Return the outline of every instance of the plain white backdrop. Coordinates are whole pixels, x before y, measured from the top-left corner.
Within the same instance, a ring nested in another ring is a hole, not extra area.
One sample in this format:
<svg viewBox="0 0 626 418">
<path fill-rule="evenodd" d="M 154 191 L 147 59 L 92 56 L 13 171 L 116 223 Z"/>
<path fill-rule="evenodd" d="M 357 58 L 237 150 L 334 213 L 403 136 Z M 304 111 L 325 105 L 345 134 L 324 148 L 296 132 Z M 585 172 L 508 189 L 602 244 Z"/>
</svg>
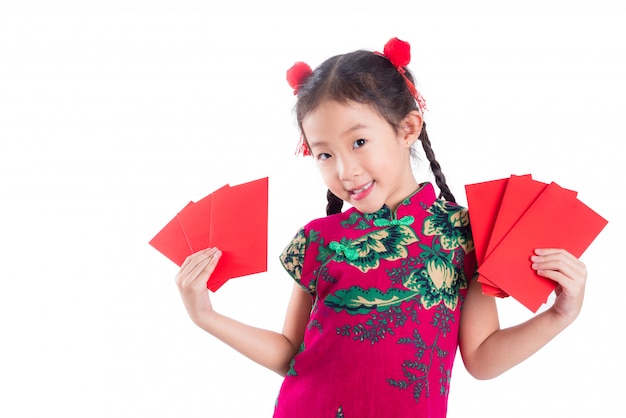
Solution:
<svg viewBox="0 0 626 418">
<path fill-rule="evenodd" d="M 212 297 L 217 310 L 254 325 L 280 330 L 292 281 L 278 263 L 278 254 L 301 225 L 324 214 L 325 190 L 312 161 L 292 155 L 299 136 L 292 115 L 293 95 L 285 80 L 285 70 L 300 59 L 315 67 L 329 56 L 361 48 L 379 50 L 394 35 L 412 43 L 412 69 L 429 106 L 426 118 L 433 147 L 458 201 L 465 204 L 464 184 L 529 173 L 536 179 L 579 191 L 579 198 L 610 222 L 582 257 L 590 270 L 585 305 L 578 320 L 535 356 L 496 379 L 482 382 L 469 377 L 459 360 L 453 375 L 449 407 L 449 417 L 502 417 L 623 416 L 624 372 L 624 217 L 623 212 L 626 73 L 626 11 L 622 1 L 594 0 L 564 1 L 328 1 L 246 0 L 0 1 L 0 415 L 4 417 L 270 417 L 281 378 L 239 355 L 193 325 L 186 315 L 173 280 L 178 268 L 147 243 L 189 200 L 197 200 L 221 186 L 270 176 L 269 272 L 230 281 Z M 499 301 L 503 326 L 526 320 L 533 315 L 512 299 Z M 430 180 L 422 159 L 416 167 L 420 180 Z"/>
</svg>

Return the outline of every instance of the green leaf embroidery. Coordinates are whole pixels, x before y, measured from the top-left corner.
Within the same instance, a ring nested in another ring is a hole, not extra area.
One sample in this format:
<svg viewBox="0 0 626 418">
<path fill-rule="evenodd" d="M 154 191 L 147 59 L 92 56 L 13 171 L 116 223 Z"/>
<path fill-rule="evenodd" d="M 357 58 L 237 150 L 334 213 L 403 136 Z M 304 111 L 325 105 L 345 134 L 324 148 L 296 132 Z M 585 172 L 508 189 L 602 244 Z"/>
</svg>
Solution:
<svg viewBox="0 0 626 418">
<path fill-rule="evenodd" d="M 353 228 L 359 230 L 363 230 L 371 228 L 371 227 L 362 217 L 358 212 L 353 212 L 348 219 L 341 222 L 342 227 L 347 228 Z"/>
<path fill-rule="evenodd" d="M 444 359 L 451 354 L 439 347 L 438 342 L 440 335 L 445 335 L 445 329 L 450 329 L 448 322 L 454 321 L 454 314 L 443 305 L 439 305 L 437 311 L 440 331 L 435 337 L 431 345 L 427 345 L 416 327 L 413 332 L 413 336 L 399 339 L 398 344 L 406 344 L 415 348 L 414 359 L 408 359 L 402 362 L 401 368 L 404 379 L 398 379 L 388 378 L 387 381 L 393 387 L 404 390 L 408 389 L 413 385 L 413 397 L 415 401 L 419 403 L 421 397 L 430 397 L 430 387 L 428 378 L 431 368 L 436 366 L 437 359 L 442 359 L 439 363 L 439 369 L 443 377 L 439 381 L 440 385 L 439 390 L 439 395 L 446 395 L 449 384 L 450 370 L 446 365 Z"/>
<path fill-rule="evenodd" d="M 298 351 L 294 357 L 291 361 L 289 365 L 289 369 L 286 375 L 289 376 L 297 376 L 298 374 L 295 369 L 296 357 L 297 355 L 303 351 L 304 351 L 305 347 L 304 342 L 302 342 Z"/>
<path fill-rule="evenodd" d="M 389 289 L 386 293 L 374 288 L 364 289 L 357 286 L 350 287 L 352 288 L 340 290 L 333 294 L 328 295 L 325 299 L 324 304 L 334 309 L 338 312 L 344 310 L 351 314 L 365 314 L 373 310 L 382 311 L 386 310 L 393 306 L 397 305 L 416 296 L 417 292 L 401 289 Z"/>
<path fill-rule="evenodd" d="M 381 259 L 391 261 L 406 257 L 408 253 L 406 246 L 419 240 L 415 233 L 410 227 L 402 225 L 382 230 L 375 231 L 353 240 L 342 238 L 339 243 L 342 247 L 336 246 L 340 249 L 335 257 L 335 261 L 344 261 L 365 273 L 371 269 L 377 268 Z"/>
<path fill-rule="evenodd" d="M 430 216 L 425 219 L 423 226 L 423 234 L 430 236 L 440 236 L 441 245 L 447 250 L 452 250 L 462 246 L 465 253 L 471 252 L 474 248 L 469 227 L 469 218 L 467 209 L 454 206 L 446 202 L 436 201 L 429 210 Z"/>
<path fill-rule="evenodd" d="M 280 260 L 290 274 L 298 281 L 301 280 L 302 266 L 306 244 L 306 239 L 304 229 L 300 229 L 280 256 Z"/>
<path fill-rule="evenodd" d="M 340 406 L 337 411 L 336 414 L 335 418 L 344 418 L 343 410 L 341 406 Z"/>
<path fill-rule="evenodd" d="M 458 270 L 450 263 L 446 259 L 438 258 L 431 258 L 423 268 L 411 272 L 404 280 L 403 285 L 407 288 L 419 294 L 424 308 L 429 309 L 443 301 L 446 306 L 451 309 L 455 309 L 459 301 L 458 289 L 464 282 L 464 275 L 461 270 L 461 278 Z"/>
</svg>

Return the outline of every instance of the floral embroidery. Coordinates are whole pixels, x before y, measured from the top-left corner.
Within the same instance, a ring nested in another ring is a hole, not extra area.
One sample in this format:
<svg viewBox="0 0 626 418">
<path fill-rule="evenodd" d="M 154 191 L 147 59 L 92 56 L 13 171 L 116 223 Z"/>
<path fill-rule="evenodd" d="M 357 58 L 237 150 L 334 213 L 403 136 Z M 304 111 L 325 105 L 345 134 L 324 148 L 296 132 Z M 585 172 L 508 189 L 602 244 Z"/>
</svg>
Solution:
<svg viewBox="0 0 626 418">
<path fill-rule="evenodd" d="M 443 301 L 448 308 L 455 309 L 459 301 L 459 289 L 465 289 L 467 286 L 467 281 L 463 269 L 456 269 L 454 262 L 455 252 L 447 252 L 443 251 L 440 244 L 435 243 L 430 246 L 420 245 L 422 251 L 419 258 L 422 267 L 416 267 L 407 275 L 403 285 L 408 288 L 415 291 L 421 295 L 421 300 L 425 308 L 429 309 Z"/>
<path fill-rule="evenodd" d="M 432 215 L 424 220 L 423 233 L 428 236 L 433 236 L 437 235 L 441 237 L 441 243 L 444 249 L 451 251 L 461 246 L 466 254 L 474 250 L 473 240 L 471 239 L 469 218 L 467 209 L 462 208 L 443 201 L 436 201 L 428 211 Z"/>
<path fill-rule="evenodd" d="M 408 318 L 400 307 L 395 306 L 387 310 L 379 313 L 374 313 L 364 322 L 359 323 L 353 326 L 346 325 L 338 329 L 337 332 L 344 336 L 352 336 L 353 340 L 361 342 L 367 341 L 374 344 L 385 338 L 388 335 L 395 335 L 394 329 L 403 326 Z"/>
<path fill-rule="evenodd" d="M 348 219 L 341 222 L 342 227 L 347 228 L 353 228 L 359 230 L 364 230 L 372 227 L 364 220 L 362 215 L 357 212 L 353 212 Z"/>
<path fill-rule="evenodd" d="M 401 225 L 369 233 L 361 237 L 354 239 L 342 238 L 334 247 L 342 250 L 335 253 L 334 260 L 338 262 L 344 261 L 365 273 L 371 269 L 378 268 L 380 259 L 391 261 L 406 257 L 408 254 L 406 247 L 411 244 L 419 240 L 412 228 L 407 226 Z M 320 248 L 320 252 L 325 251 Z"/>
<path fill-rule="evenodd" d="M 305 346 L 304 341 L 300 346 L 298 351 L 294 357 L 291 361 L 289 365 L 289 369 L 287 373 L 288 376 L 297 376 L 298 374 L 295 369 L 296 359 L 298 354 L 299 354 L 305 350 Z"/>
<path fill-rule="evenodd" d="M 445 365 L 442 360 L 449 355 L 448 351 L 443 349 L 437 344 L 440 336 L 445 337 L 450 329 L 449 321 L 454 321 L 454 314 L 443 305 L 439 305 L 433 325 L 439 328 L 439 332 L 435 337 L 432 344 L 427 344 L 417 328 L 415 328 L 411 337 L 398 339 L 398 344 L 406 344 L 412 346 L 415 350 L 414 359 L 409 359 L 404 361 L 401 366 L 402 372 L 404 379 L 398 379 L 388 378 L 387 381 L 391 386 L 404 390 L 409 389 L 412 385 L 413 389 L 412 394 L 416 402 L 419 402 L 422 395 L 426 397 L 430 397 L 430 384 L 427 378 L 434 364 L 439 361 L 439 371 L 443 374 L 439 381 L 442 385 L 439 389 L 440 395 L 446 395 L 448 391 L 451 369 Z"/>
<path fill-rule="evenodd" d="M 346 290 L 339 290 L 334 294 L 328 295 L 323 303 L 339 312 L 343 310 L 353 315 L 369 313 L 374 310 L 381 312 L 387 310 L 391 307 L 399 304 L 416 296 L 418 292 L 400 289 L 389 289 L 386 293 L 376 288 L 363 289 L 357 286 L 353 286 Z"/>
<path fill-rule="evenodd" d="M 306 244 L 306 238 L 304 229 L 300 229 L 293 238 L 289 246 L 287 246 L 280 256 L 280 261 L 288 272 L 297 280 L 301 280 L 302 266 L 301 264 Z"/>
</svg>

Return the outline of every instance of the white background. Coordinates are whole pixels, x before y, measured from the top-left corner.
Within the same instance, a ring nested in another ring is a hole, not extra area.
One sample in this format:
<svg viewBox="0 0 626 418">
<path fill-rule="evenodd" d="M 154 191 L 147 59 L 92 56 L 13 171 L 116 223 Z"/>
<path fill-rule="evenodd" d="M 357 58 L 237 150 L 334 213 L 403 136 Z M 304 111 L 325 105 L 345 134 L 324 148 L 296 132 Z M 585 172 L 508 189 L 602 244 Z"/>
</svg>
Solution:
<svg viewBox="0 0 626 418">
<path fill-rule="evenodd" d="M 622 416 L 624 388 L 624 218 L 623 214 L 626 71 L 626 14 L 622 1 L 595 0 L 565 1 L 295 1 L 80 0 L 72 1 L 0 1 L 0 415 L 7 417 L 270 417 L 281 378 L 242 357 L 193 325 L 186 315 L 173 280 L 178 268 L 147 243 L 189 200 L 197 200 L 227 183 L 236 184 L 265 176 L 270 177 L 269 272 L 230 281 L 212 297 L 217 310 L 248 323 L 280 331 L 292 282 L 277 262 L 279 253 L 301 224 L 324 214 L 325 190 L 311 160 L 292 155 L 299 135 L 292 114 L 294 98 L 285 80 L 285 70 L 299 59 L 316 66 L 329 56 L 361 48 L 379 50 L 394 35 L 412 43 L 412 67 L 429 108 L 426 119 L 435 152 L 459 202 L 465 204 L 464 184 L 529 173 L 536 179 L 577 190 L 581 199 L 610 222 L 582 257 L 590 271 L 585 306 L 578 320 L 535 356 L 495 380 L 475 381 L 458 361 L 451 388 L 449 417 L 505 417 Z M 503 326 L 530 318 L 531 314 L 514 300 L 499 301 Z M 430 179 L 422 164 L 416 168 L 421 181 Z"/>
</svg>

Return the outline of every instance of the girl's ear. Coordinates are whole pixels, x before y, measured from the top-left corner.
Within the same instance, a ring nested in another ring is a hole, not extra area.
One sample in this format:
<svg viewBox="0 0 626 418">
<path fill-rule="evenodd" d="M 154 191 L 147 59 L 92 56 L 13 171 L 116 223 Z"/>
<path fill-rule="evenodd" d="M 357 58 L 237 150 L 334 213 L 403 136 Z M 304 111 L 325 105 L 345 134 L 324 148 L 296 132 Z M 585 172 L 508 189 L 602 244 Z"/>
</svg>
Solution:
<svg viewBox="0 0 626 418">
<path fill-rule="evenodd" d="M 418 110 L 413 110 L 407 114 L 407 115 L 402 121 L 400 125 L 401 129 L 400 133 L 401 135 L 401 140 L 405 142 L 409 146 L 413 144 L 418 138 L 421 132 L 423 123 L 423 119 L 421 114 Z"/>
</svg>

